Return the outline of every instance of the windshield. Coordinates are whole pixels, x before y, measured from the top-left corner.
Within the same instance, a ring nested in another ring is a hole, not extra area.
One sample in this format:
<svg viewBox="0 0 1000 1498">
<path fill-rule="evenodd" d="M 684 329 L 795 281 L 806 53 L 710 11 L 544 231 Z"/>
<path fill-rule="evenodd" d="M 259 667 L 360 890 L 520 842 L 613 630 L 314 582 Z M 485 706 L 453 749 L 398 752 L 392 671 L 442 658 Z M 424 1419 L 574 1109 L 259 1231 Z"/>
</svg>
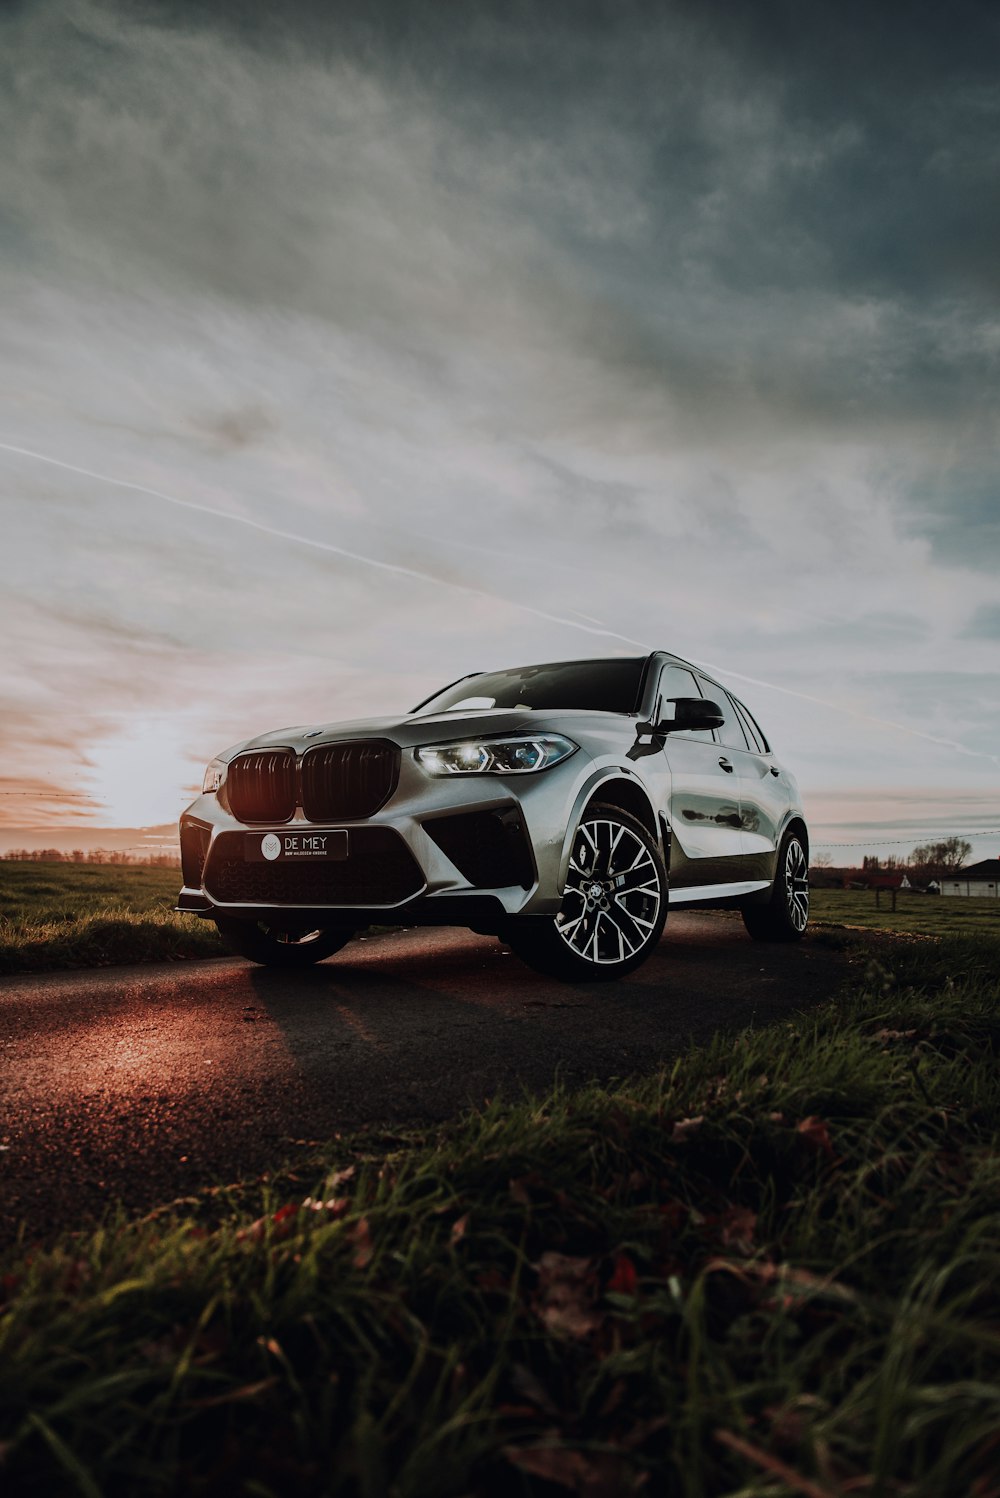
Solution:
<svg viewBox="0 0 1000 1498">
<path fill-rule="evenodd" d="M 638 711 L 638 701 L 646 658 L 628 658 L 579 661 L 530 666 L 469 676 L 418 706 L 414 711 L 421 715 L 457 710 L 475 711 L 494 708 L 599 710 L 626 714 Z"/>
</svg>

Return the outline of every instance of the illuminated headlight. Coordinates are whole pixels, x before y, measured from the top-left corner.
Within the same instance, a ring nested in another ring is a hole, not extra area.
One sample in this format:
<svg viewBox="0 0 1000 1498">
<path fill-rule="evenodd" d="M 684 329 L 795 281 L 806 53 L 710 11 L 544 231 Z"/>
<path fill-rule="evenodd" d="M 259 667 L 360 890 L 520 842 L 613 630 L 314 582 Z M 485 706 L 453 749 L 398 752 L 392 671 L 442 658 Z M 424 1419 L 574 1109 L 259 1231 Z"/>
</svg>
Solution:
<svg viewBox="0 0 1000 1498">
<path fill-rule="evenodd" d="M 218 791 L 225 778 L 227 765 L 222 759 L 216 758 L 211 761 L 207 767 L 203 778 L 202 793 L 214 793 Z"/>
<path fill-rule="evenodd" d="M 447 744 L 416 749 L 416 757 L 426 771 L 434 776 L 480 774 L 494 774 L 501 775 L 531 773 L 548 768 L 570 756 L 579 747 L 570 740 L 559 735 L 463 740 Z"/>
</svg>

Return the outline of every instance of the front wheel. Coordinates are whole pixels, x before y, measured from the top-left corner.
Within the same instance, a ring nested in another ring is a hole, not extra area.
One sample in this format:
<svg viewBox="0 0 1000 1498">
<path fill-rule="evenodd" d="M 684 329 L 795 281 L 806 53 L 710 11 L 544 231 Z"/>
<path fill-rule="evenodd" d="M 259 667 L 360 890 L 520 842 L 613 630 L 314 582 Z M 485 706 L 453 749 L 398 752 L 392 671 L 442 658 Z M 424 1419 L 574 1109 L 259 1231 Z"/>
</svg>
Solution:
<svg viewBox="0 0 1000 1498">
<path fill-rule="evenodd" d="M 517 956 L 536 970 L 565 981 L 609 981 L 626 975 L 646 960 L 660 940 L 667 912 L 667 874 L 655 840 L 639 820 L 615 806 L 594 805 L 587 811 L 575 834 L 562 905 L 557 915 L 516 917 L 509 922 L 501 935 Z"/>
<path fill-rule="evenodd" d="M 292 926 L 279 926 L 221 915 L 214 916 L 215 923 L 225 943 L 234 953 L 262 965 L 289 968 L 303 968 L 323 960 L 341 949 L 356 933 L 355 927 L 328 927 L 311 929 Z"/>
<path fill-rule="evenodd" d="M 808 921 L 809 909 L 808 861 L 802 843 L 795 833 L 787 833 L 780 844 L 775 876 L 768 901 L 758 905 L 747 903 L 742 908 L 744 924 L 751 937 L 761 941 L 792 942 L 802 938 Z"/>
</svg>

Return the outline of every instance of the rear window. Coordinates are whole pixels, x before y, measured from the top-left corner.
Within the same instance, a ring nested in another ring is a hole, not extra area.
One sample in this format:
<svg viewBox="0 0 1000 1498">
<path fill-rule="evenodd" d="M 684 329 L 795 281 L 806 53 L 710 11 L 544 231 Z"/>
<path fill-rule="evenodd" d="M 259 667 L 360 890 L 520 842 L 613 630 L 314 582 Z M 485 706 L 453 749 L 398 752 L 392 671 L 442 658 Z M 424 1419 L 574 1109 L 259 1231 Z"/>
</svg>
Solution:
<svg viewBox="0 0 1000 1498">
<path fill-rule="evenodd" d="M 419 705 L 414 711 L 421 715 L 452 711 L 497 708 L 515 708 L 536 710 L 579 709 L 624 713 L 637 713 L 646 657 L 567 662 L 529 666 L 469 676 Z"/>
</svg>

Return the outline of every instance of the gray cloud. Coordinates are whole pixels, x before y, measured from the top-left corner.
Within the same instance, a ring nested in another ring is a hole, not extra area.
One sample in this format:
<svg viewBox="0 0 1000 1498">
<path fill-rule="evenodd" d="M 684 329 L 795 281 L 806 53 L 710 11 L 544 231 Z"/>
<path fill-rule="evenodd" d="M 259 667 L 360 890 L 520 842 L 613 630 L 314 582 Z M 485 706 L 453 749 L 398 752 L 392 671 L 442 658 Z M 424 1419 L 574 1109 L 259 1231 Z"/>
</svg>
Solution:
<svg viewBox="0 0 1000 1498">
<path fill-rule="evenodd" d="M 965 638 L 995 640 L 1000 639 L 1000 605 L 984 606 L 976 610 L 966 629 L 963 633 Z"/>
</svg>

